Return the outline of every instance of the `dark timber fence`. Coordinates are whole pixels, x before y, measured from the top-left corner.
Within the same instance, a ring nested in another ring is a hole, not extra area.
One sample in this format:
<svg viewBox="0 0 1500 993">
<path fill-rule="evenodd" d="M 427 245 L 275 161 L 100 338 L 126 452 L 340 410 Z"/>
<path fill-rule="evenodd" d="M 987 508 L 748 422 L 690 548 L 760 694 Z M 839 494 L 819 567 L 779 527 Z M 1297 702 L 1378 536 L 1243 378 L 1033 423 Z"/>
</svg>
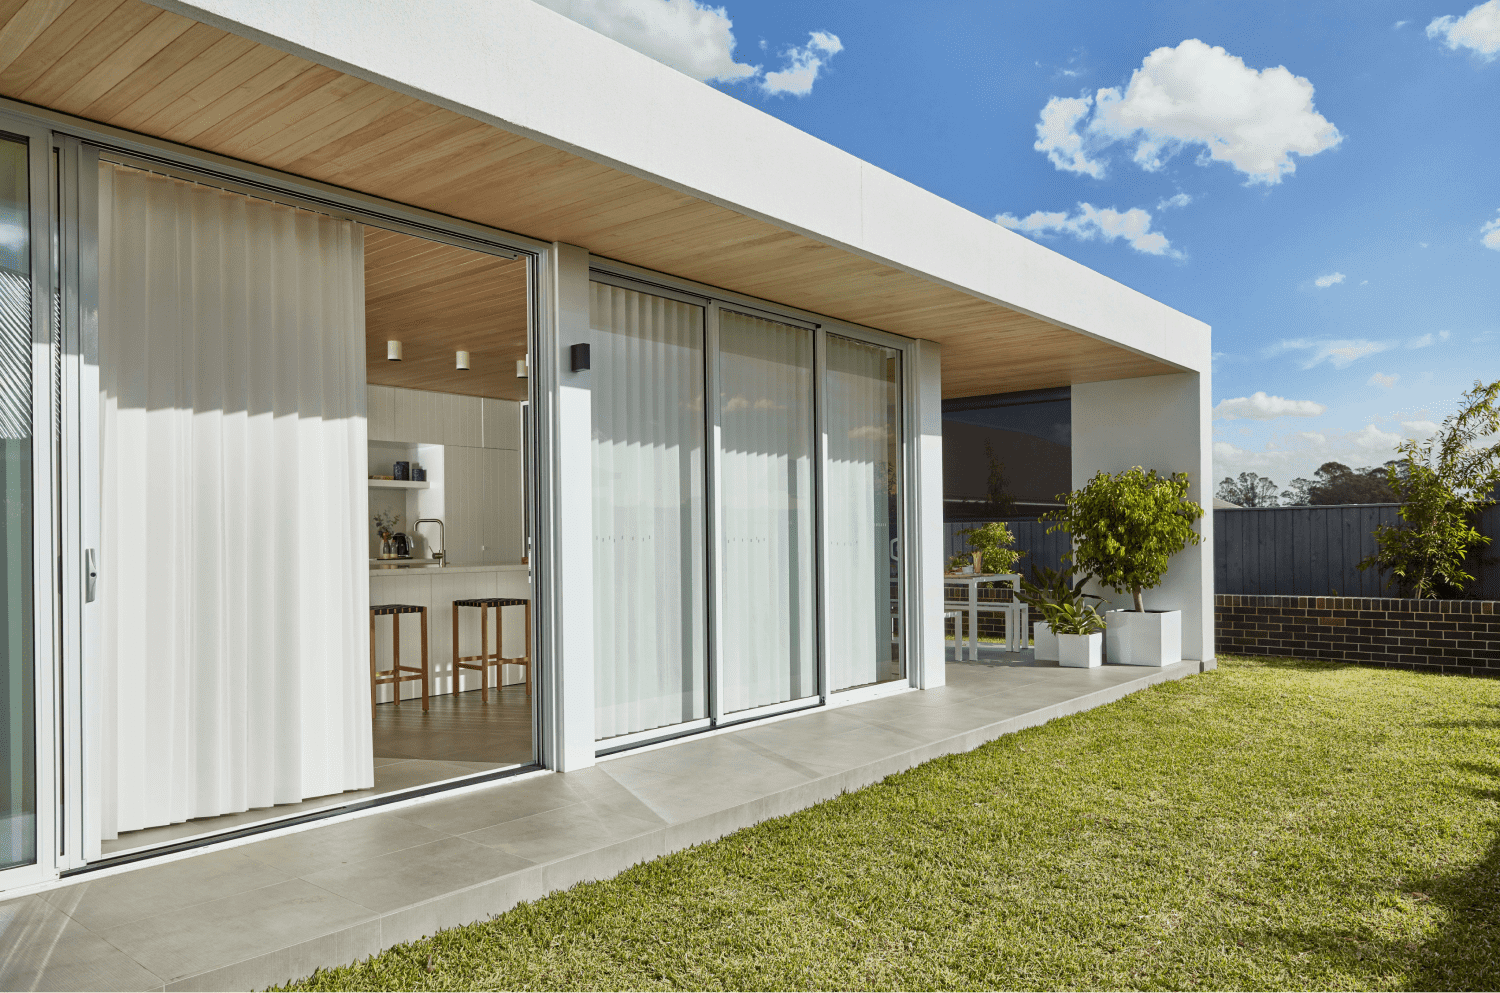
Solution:
<svg viewBox="0 0 1500 993">
<path fill-rule="evenodd" d="M 1360 572 L 1358 562 L 1378 551 L 1373 531 L 1379 524 L 1399 522 L 1397 504 L 1230 509 L 1214 510 L 1215 592 L 1220 595 L 1390 597 L 1398 594 L 1377 571 Z M 1477 526 L 1492 542 L 1471 555 L 1466 569 L 1477 578 L 1467 591 L 1469 596 L 1500 601 L 1500 505 L 1485 511 Z M 1016 537 L 1016 549 L 1027 553 L 1018 566 L 1028 576 L 1035 564 L 1057 569 L 1070 544 L 1067 533 L 1045 534 L 1046 526 L 1033 519 L 1012 519 L 1004 521 Z M 957 533 L 974 523 L 946 522 L 946 556 L 968 552 L 967 540 Z"/>
</svg>

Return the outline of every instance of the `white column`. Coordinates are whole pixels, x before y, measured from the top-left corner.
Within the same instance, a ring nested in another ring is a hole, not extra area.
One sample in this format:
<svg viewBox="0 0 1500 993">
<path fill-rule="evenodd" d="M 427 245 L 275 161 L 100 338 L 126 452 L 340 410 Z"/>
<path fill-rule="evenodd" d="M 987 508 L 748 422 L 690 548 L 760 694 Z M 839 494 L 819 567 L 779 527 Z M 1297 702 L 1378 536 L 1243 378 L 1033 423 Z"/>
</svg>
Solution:
<svg viewBox="0 0 1500 993">
<path fill-rule="evenodd" d="M 944 595 L 943 582 L 944 564 L 941 346 L 932 341 L 919 341 L 908 352 L 912 379 L 915 385 L 911 434 L 915 452 L 915 471 L 910 486 L 915 512 L 910 516 L 915 523 L 911 552 L 916 558 L 918 616 L 913 619 L 918 653 L 911 666 L 917 687 L 924 689 L 945 685 Z"/>
<path fill-rule="evenodd" d="M 1215 657 L 1213 621 L 1213 520 L 1211 508 L 1211 385 L 1209 374 L 1193 372 L 1072 385 L 1072 485 L 1078 489 L 1100 470 L 1115 474 L 1136 465 L 1163 473 L 1186 472 L 1190 480 L 1189 498 L 1206 508 L 1198 527 L 1203 541 L 1172 558 L 1160 588 L 1144 593 L 1147 609 L 1183 610 L 1182 647 L 1184 659 L 1211 662 Z M 1130 594 L 1118 595 L 1102 588 L 1092 591 L 1110 598 L 1114 607 L 1131 607 Z"/>
<path fill-rule="evenodd" d="M 564 773 L 595 764 L 594 708 L 593 559 L 591 440 L 591 373 L 571 371 L 571 345 L 590 342 L 589 255 L 584 248 L 554 243 L 548 271 L 551 333 L 547 370 L 534 369 L 531 374 L 555 376 L 555 430 L 552 453 L 555 486 L 552 494 L 550 586 L 553 608 L 552 640 L 557 665 L 552 715 L 553 768 Z"/>
</svg>

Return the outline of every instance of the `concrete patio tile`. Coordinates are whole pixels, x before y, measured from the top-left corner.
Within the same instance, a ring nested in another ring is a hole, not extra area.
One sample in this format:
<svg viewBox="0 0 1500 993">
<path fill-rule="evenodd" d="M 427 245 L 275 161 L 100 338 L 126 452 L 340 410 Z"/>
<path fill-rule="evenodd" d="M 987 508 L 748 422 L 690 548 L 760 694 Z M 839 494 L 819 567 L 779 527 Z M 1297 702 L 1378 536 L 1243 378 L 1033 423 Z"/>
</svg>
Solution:
<svg viewBox="0 0 1500 993">
<path fill-rule="evenodd" d="M 39 896 L 31 896 L 0 904 L 0 990 L 94 990 L 98 991 L 162 989 L 164 980 Z"/>
<path fill-rule="evenodd" d="M 329 825 L 247 845 L 236 850 L 249 858 L 280 870 L 291 876 L 306 876 L 315 872 L 423 845 L 449 836 L 391 814 L 376 814 L 341 823 Z"/>
<path fill-rule="evenodd" d="M 660 829 L 660 820 L 649 821 L 628 816 L 618 816 L 606 821 L 589 804 L 581 803 L 520 818 L 464 835 L 465 840 L 538 864 L 576 856 Z"/>
<path fill-rule="evenodd" d="M 208 903 L 109 928 L 99 935 L 170 984 L 186 978 L 230 966 L 269 952 L 334 933 L 375 917 L 369 909 L 298 878 L 241 893 Z"/>
<path fill-rule="evenodd" d="M 545 775 L 512 782 L 501 782 L 487 788 L 448 798 L 436 798 L 398 811 L 393 815 L 438 832 L 456 836 L 543 811 L 580 802 L 579 792 L 566 782 L 571 773 Z"/>
<path fill-rule="evenodd" d="M 209 902 L 235 894 L 277 884 L 292 878 L 292 874 L 246 856 L 243 849 L 231 849 L 100 878 L 90 878 L 44 893 L 45 900 L 95 932 Z"/>
<path fill-rule="evenodd" d="M 241 961 L 182 978 L 164 988 L 175 991 L 242 991 L 289 983 L 310 975 L 318 969 L 363 959 L 383 949 L 380 921 L 371 920 L 330 933 L 254 955 Z"/>
<path fill-rule="evenodd" d="M 305 877 L 307 882 L 378 913 L 385 913 L 495 879 L 532 866 L 532 861 L 457 837 L 443 837 L 430 843 L 312 873 Z"/>
<path fill-rule="evenodd" d="M 544 866 L 533 866 L 438 898 L 429 900 L 383 914 L 380 919 L 382 948 L 436 934 L 440 930 L 485 920 L 504 912 L 523 902 L 538 900 L 550 891 L 544 880 Z"/>
</svg>

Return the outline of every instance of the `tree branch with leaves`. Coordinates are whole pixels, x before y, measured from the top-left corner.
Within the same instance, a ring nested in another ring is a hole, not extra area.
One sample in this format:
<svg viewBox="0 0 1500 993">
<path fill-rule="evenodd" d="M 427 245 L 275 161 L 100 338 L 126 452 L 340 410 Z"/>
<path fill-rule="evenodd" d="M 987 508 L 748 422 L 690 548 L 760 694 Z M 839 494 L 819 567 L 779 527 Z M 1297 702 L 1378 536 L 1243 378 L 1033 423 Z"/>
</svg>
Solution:
<svg viewBox="0 0 1500 993">
<path fill-rule="evenodd" d="M 1438 597 L 1445 587 L 1460 589 L 1475 578 L 1462 567 L 1470 549 L 1490 541 L 1473 526 L 1477 514 L 1493 504 L 1500 477 L 1500 380 L 1486 385 L 1476 380 L 1472 389 L 1463 395 L 1463 408 L 1446 419 L 1436 433 L 1422 441 L 1408 439 L 1396 448 L 1402 458 L 1387 463 L 1386 481 L 1401 503 L 1399 525 L 1379 525 L 1374 532 L 1380 551 L 1358 563 L 1361 570 L 1376 568 L 1390 571 L 1405 594 L 1418 599 Z"/>
</svg>

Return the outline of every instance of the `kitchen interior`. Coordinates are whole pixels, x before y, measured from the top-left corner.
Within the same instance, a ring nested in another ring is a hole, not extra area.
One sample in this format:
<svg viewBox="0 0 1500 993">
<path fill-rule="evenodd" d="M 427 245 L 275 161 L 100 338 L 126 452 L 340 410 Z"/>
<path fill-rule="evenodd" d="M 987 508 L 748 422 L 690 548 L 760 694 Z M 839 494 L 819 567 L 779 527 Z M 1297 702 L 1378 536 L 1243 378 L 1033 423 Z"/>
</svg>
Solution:
<svg viewBox="0 0 1500 993">
<path fill-rule="evenodd" d="M 527 262 L 370 227 L 365 237 L 371 640 L 376 677 L 373 732 L 376 794 L 529 763 L 533 760 L 530 584 L 527 548 L 525 456 L 529 310 Z M 406 613 L 380 613 L 382 605 L 402 605 Z"/>
</svg>

